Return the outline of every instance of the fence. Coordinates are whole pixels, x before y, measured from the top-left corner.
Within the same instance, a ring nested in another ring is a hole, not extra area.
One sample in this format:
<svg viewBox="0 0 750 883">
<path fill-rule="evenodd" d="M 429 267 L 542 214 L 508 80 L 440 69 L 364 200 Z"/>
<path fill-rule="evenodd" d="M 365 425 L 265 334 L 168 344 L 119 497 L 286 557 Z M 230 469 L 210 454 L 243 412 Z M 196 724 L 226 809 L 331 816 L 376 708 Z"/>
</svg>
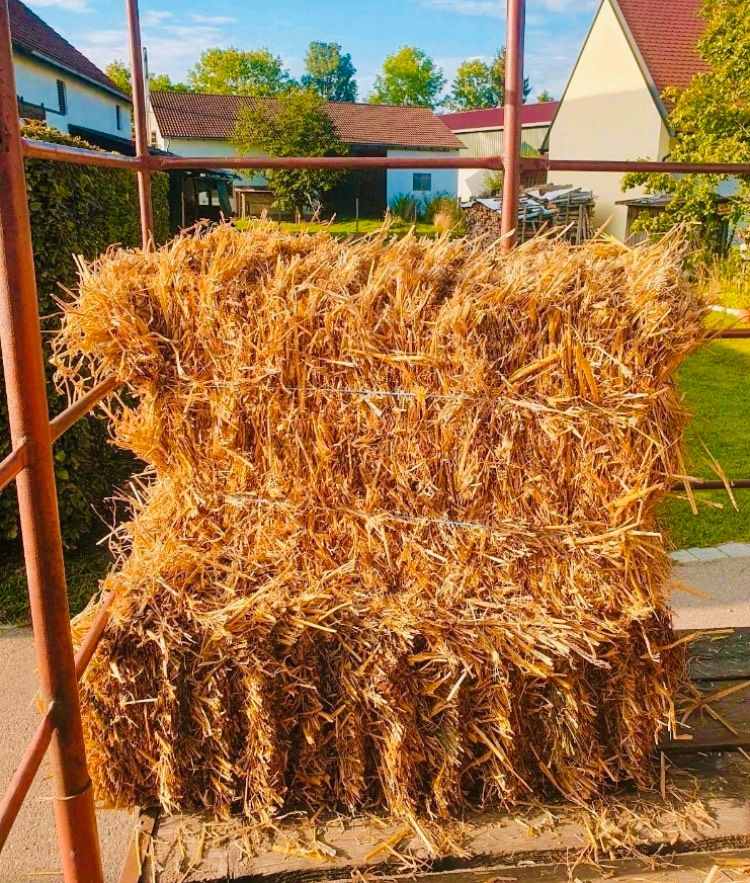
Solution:
<svg viewBox="0 0 750 883">
<path fill-rule="evenodd" d="M 128 157 L 21 139 L 7 0 L 0 0 L 0 301 L 0 335 L 13 449 L 0 463 L 0 491 L 15 478 L 44 715 L 0 804 L 0 844 L 2 848 L 46 751 L 50 748 L 55 792 L 54 807 L 62 869 L 66 883 L 102 883 L 103 877 L 92 789 L 87 767 L 80 713 L 77 682 L 94 653 L 107 622 L 109 597 L 75 656 L 72 643 L 53 465 L 53 442 L 116 387 L 112 381 L 104 381 L 54 419 L 49 420 L 23 159 L 43 159 L 133 170 L 138 180 L 143 247 L 150 247 L 153 221 L 151 214 L 151 172 L 174 169 L 255 168 L 258 157 L 183 157 L 149 155 L 143 57 L 137 0 L 126 0 L 133 92 L 136 156 Z M 479 161 L 488 170 L 504 169 L 502 227 L 504 249 L 514 247 L 521 171 L 640 171 L 750 174 L 750 163 L 674 163 L 530 159 L 520 157 L 525 0 L 507 0 L 507 14 L 504 154 Z M 263 168 L 387 168 L 477 168 L 478 158 L 287 157 L 263 159 Z M 120 881 L 136 881 L 139 864 L 131 854 L 126 860 Z M 727 338 L 750 338 L 750 330 L 729 329 L 718 334 Z M 723 481 L 692 482 L 695 490 L 723 488 Z M 750 488 L 750 478 L 731 482 L 735 488 Z"/>
</svg>

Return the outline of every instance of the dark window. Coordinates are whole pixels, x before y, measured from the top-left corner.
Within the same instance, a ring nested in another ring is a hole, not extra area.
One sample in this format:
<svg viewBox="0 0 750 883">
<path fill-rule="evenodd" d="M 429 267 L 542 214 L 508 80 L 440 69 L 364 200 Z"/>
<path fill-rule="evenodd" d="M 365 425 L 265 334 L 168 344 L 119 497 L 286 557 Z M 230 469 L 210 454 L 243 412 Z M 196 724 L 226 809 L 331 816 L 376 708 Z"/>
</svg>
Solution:
<svg viewBox="0 0 750 883">
<path fill-rule="evenodd" d="M 58 105 L 60 114 L 65 115 L 67 114 L 67 105 L 66 84 L 61 80 L 57 80 Z"/>
<path fill-rule="evenodd" d="M 431 173 L 419 173 L 415 172 L 413 175 L 413 191 L 431 191 L 432 187 L 432 177 Z"/>
<path fill-rule="evenodd" d="M 116 128 L 121 131 L 122 128 L 122 117 L 121 108 L 120 104 L 115 106 L 116 116 Z"/>
</svg>

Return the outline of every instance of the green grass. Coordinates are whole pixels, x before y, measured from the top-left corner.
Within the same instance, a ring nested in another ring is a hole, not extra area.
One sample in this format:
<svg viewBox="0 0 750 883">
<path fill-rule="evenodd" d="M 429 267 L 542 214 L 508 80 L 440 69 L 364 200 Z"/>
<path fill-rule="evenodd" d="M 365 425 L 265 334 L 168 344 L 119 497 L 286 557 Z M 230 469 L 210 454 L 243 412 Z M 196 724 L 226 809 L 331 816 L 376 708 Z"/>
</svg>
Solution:
<svg viewBox="0 0 750 883">
<path fill-rule="evenodd" d="M 331 222 L 302 222 L 298 224 L 291 222 L 281 222 L 282 229 L 297 232 L 309 232 L 314 233 L 324 231 L 343 237 L 356 235 L 358 230 L 360 235 L 371 233 L 381 229 L 384 224 L 383 219 L 360 219 L 358 227 L 355 219 L 337 219 Z M 435 236 L 437 232 L 436 228 L 431 224 L 419 221 L 415 225 L 409 224 L 396 217 L 391 220 L 390 229 L 393 234 L 404 236 L 414 225 L 416 234 L 427 236 Z M 240 218 L 235 223 L 238 229 L 246 229 L 252 221 L 246 218 Z"/>
<path fill-rule="evenodd" d="M 690 356 L 679 369 L 678 382 L 687 407 L 693 416 L 686 432 L 686 465 L 690 474 L 702 478 L 715 478 L 701 441 L 705 444 L 729 478 L 750 478 L 750 340 L 724 340 L 714 342 Z M 687 502 L 673 498 L 666 501 L 662 513 L 663 524 L 676 547 L 710 546 L 729 541 L 750 541 L 750 491 L 738 490 L 735 495 L 739 511 L 734 510 L 726 492 L 702 492 L 696 495 L 699 513 L 693 515 Z M 715 508 L 707 503 L 720 504 L 723 508 Z"/>
<path fill-rule="evenodd" d="M 84 540 L 81 549 L 66 555 L 66 571 L 71 616 L 79 613 L 86 605 L 98 587 L 98 581 L 105 575 L 111 560 L 107 551 L 94 545 L 92 540 L 89 547 Z M 10 555 L 4 555 L 0 567 L 0 624 L 22 624 L 29 622 L 28 591 L 23 563 L 14 549 Z"/>
</svg>

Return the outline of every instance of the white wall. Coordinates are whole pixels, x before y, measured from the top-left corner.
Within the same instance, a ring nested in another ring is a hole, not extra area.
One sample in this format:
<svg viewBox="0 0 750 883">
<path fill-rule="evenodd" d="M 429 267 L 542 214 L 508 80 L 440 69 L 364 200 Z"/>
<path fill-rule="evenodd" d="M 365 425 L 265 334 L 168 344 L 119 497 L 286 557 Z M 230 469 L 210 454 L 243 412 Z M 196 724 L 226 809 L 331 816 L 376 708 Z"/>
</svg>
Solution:
<svg viewBox="0 0 750 883">
<path fill-rule="evenodd" d="M 394 197 L 403 193 L 413 193 L 413 172 L 426 172 L 432 175 L 432 189 L 428 192 L 419 192 L 414 194 L 428 199 L 439 193 L 447 193 L 455 197 L 458 191 L 458 178 L 456 169 L 426 169 L 388 169 L 387 174 L 387 201 L 389 205 Z M 417 157 L 421 158 L 459 156 L 459 151 L 388 150 L 387 157 Z"/>
<path fill-rule="evenodd" d="M 668 149 L 668 133 L 647 83 L 609 0 L 604 0 L 570 80 L 549 135 L 549 159 L 635 160 L 640 159 L 662 160 Z M 631 189 L 624 193 L 621 188 L 622 175 L 618 173 L 549 173 L 553 183 L 580 185 L 593 190 L 596 201 L 595 222 L 601 224 L 612 218 L 608 230 L 617 237 L 625 238 L 627 207 L 615 205 L 616 201 L 641 194 L 642 189 Z"/>
<path fill-rule="evenodd" d="M 131 138 L 131 120 L 129 103 L 108 92 L 59 69 L 30 57 L 16 53 L 13 59 L 18 97 L 31 104 L 42 105 L 48 110 L 47 123 L 67 133 L 69 125 L 81 126 L 127 139 Z M 52 112 L 59 109 L 57 79 L 65 82 L 67 101 L 67 114 L 63 116 Z M 121 129 L 117 128 L 116 105 L 121 107 Z"/>
<path fill-rule="evenodd" d="M 200 139 L 178 138 L 166 139 L 160 135 L 153 113 L 150 118 L 151 131 L 156 133 L 156 146 L 161 149 L 170 151 L 180 156 L 238 156 L 237 150 L 229 141 L 220 139 Z M 268 182 L 262 174 L 246 174 L 244 170 L 237 170 L 236 174 L 240 176 L 235 182 L 238 186 L 265 186 Z M 262 151 L 252 151 L 242 155 L 250 156 L 267 157 Z"/>
</svg>

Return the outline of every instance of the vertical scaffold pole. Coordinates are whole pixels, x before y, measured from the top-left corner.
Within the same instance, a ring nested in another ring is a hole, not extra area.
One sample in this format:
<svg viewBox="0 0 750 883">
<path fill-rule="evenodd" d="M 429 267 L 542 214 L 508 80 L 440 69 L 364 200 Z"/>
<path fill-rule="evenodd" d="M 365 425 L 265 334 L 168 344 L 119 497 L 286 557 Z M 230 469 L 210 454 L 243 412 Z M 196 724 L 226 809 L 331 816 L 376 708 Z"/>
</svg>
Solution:
<svg viewBox="0 0 750 883">
<path fill-rule="evenodd" d="M 133 120 L 135 137 L 136 155 L 142 163 L 137 173 L 138 182 L 141 228 L 143 246 L 147 247 L 152 240 L 153 230 L 153 218 L 151 188 L 151 173 L 149 168 L 148 111 L 146 94 L 143 55 L 138 4 L 138 0 L 126 0 L 126 7 L 130 45 L 132 95 L 134 116 Z"/>
<path fill-rule="evenodd" d="M 506 252 L 514 246 L 517 240 L 518 209 L 520 188 L 520 159 L 522 128 L 521 116 L 523 100 L 523 64 L 525 21 L 525 0 L 507 0 L 507 21 L 504 98 L 503 189 L 501 231 L 504 237 L 503 247 Z"/>
<path fill-rule="evenodd" d="M 0 0 L 0 336 L 11 433 L 14 447 L 25 444 L 27 452 L 26 466 L 16 479 L 22 535 L 41 695 L 46 706 L 52 709 L 51 761 L 54 783 L 54 807 L 63 874 L 66 883 L 103 883 L 92 788 L 87 768 L 74 663 L 57 499 L 33 256 L 13 63 L 8 2 Z"/>
</svg>

